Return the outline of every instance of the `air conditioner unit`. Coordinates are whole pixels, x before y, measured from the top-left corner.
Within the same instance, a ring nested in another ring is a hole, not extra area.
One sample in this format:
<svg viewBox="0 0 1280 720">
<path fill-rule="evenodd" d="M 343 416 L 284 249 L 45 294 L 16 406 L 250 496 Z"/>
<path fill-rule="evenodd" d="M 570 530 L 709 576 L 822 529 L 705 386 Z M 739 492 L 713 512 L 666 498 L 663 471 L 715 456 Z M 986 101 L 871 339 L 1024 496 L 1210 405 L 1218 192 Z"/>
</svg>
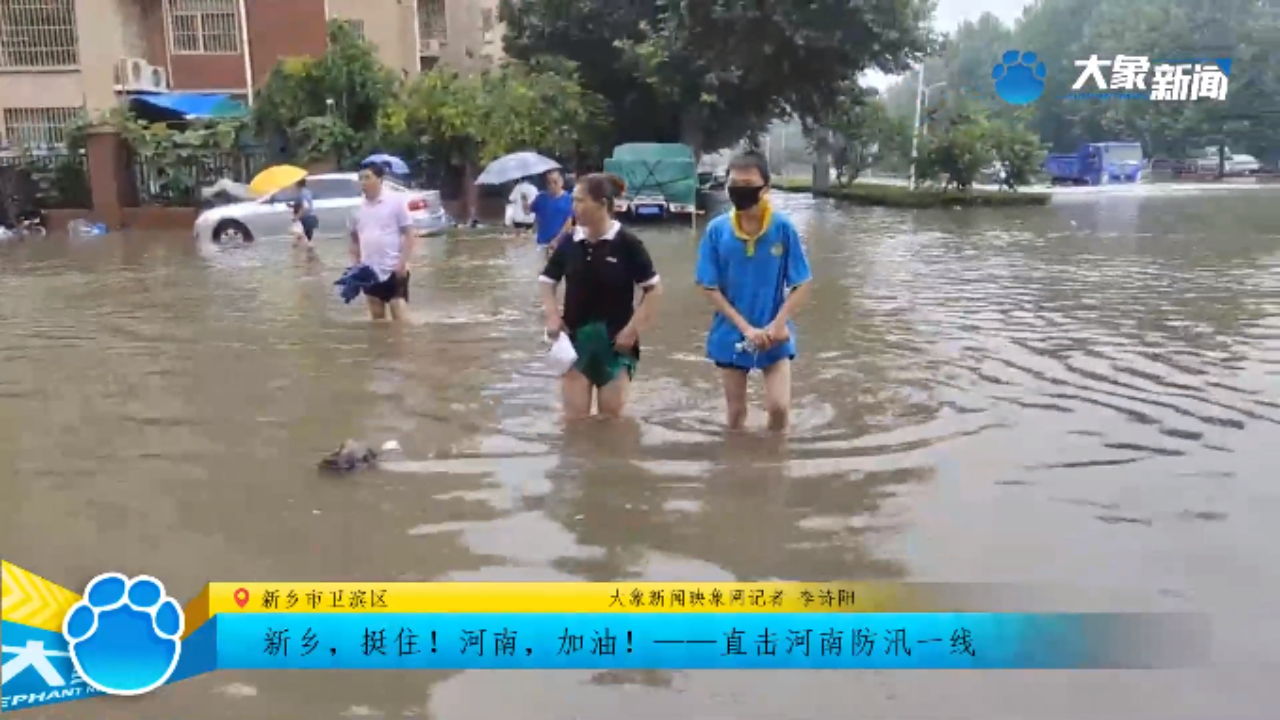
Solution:
<svg viewBox="0 0 1280 720">
<path fill-rule="evenodd" d="M 420 43 L 420 56 L 435 57 L 441 55 L 441 41 L 437 39 L 423 39 Z"/>
<path fill-rule="evenodd" d="M 117 78 L 116 86 L 120 90 L 126 92 L 166 92 L 169 88 L 169 80 L 165 69 L 153 65 L 140 58 L 123 58 L 118 61 L 116 72 Z"/>
</svg>

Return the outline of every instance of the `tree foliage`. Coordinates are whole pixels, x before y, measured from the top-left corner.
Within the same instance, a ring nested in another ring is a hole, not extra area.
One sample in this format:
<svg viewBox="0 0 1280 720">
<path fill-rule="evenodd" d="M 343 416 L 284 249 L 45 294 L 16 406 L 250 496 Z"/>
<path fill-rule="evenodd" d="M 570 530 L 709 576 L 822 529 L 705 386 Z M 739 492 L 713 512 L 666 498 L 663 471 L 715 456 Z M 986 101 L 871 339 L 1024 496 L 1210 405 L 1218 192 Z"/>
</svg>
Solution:
<svg viewBox="0 0 1280 720">
<path fill-rule="evenodd" d="M 397 100 L 400 83 L 394 72 L 377 58 L 374 46 L 357 36 L 347 23 L 334 19 L 328 25 L 328 47 L 321 57 L 284 58 L 279 61 L 255 98 L 252 117 L 253 127 L 261 138 L 284 138 L 292 150 L 301 155 L 314 154 L 323 149 L 343 161 L 362 153 L 375 145 L 379 117 Z M 327 121 L 313 120 L 329 116 Z"/>
<path fill-rule="evenodd" d="M 354 34 L 346 22 L 330 22 L 328 50 L 320 58 L 286 58 L 279 61 L 255 101 L 252 121 L 259 136 L 285 138 L 291 154 L 305 161 L 333 158 L 345 165 L 376 151 L 395 154 L 411 162 L 435 161 L 448 164 L 474 165 L 520 149 L 565 156 L 576 152 L 580 143 L 593 141 L 608 120 L 604 100 L 582 88 L 575 63 L 556 57 L 533 57 L 469 76 L 440 68 L 403 82 L 377 59 L 374 47 Z"/>
<path fill-rule="evenodd" d="M 835 171 L 837 182 L 843 185 L 853 181 L 879 157 L 897 150 L 902 132 L 908 130 L 902 121 L 891 117 L 883 103 L 874 91 L 858 91 L 839 97 L 839 105 L 824 118 L 823 129 L 830 132 L 826 140 L 830 147 L 832 165 Z"/>
<path fill-rule="evenodd" d="M 718 150 L 764 130 L 770 121 L 791 115 L 812 120 L 830 113 L 837 96 L 830 89 L 850 82 L 871 67 L 891 72 L 902 70 L 928 47 L 927 23 L 933 9 L 930 0 L 900 0 L 854 4 L 843 0 L 773 0 L 764 3 L 735 0 L 520 0 L 504 0 L 502 15 L 507 27 L 505 48 L 509 56 L 526 59 L 536 55 L 559 54 L 580 63 L 585 86 L 606 98 L 618 123 L 614 141 L 684 141 L 698 152 Z"/>
<path fill-rule="evenodd" d="M 580 87 L 575 66 L 560 59 L 535 58 L 529 63 L 513 62 L 476 75 L 464 75 L 448 69 L 436 69 L 414 78 L 405 89 L 400 103 L 387 109 L 380 118 L 379 133 L 384 145 L 394 148 L 416 148 L 455 165 L 480 165 L 512 152 L 528 149 L 562 157 L 574 156 L 582 142 L 598 135 L 607 122 L 603 100 Z"/>
<path fill-rule="evenodd" d="M 986 169 L 997 163 L 1003 163 L 1012 186 L 1029 184 L 1044 158 L 1044 148 L 1033 133 L 1008 120 L 993 116 L 980 104 L 970 104 L 961 107 L 942 124 L 941 131 L 921 139 L 917 164 L 917 179 L 922 182 L 940 179 L 946 184 L 964 190 L 970 188 Z"/>
</svg>

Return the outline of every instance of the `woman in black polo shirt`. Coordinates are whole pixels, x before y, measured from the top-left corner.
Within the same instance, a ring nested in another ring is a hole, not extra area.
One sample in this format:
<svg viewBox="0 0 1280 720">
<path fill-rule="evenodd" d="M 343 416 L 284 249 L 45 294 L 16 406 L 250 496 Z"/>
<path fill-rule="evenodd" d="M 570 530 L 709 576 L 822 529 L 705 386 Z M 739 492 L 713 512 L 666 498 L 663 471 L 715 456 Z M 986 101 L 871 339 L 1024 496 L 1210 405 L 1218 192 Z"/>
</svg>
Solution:
<svg viewBox="0 0 1280 720">
<path fill-rule="evenodd" d="M 614 175 L 592 174 L 579 179 L 572 194 L 576 227 L 571 241 L 558 243 L 540 277 L 547 332 L 552 337 L 567 331 L 580 358 L 563 378 L 562 390 L 566 419 L 574 420 L 590 416 L 594 390 L 598 414 L 608 417 L 620 417 L 625 407 L 630 382 L 640 355 L 639 332 L 648 326 L 660 280 L 643 242 L 612 217 L 613 199 L 623 192 L 625 184 Z M 555 289 L 562 280 L 566 285 L 563 318 L 558 309 Z M 634 300 L 637 286 L 643 291 L 638 305 Z"/>
</svg>

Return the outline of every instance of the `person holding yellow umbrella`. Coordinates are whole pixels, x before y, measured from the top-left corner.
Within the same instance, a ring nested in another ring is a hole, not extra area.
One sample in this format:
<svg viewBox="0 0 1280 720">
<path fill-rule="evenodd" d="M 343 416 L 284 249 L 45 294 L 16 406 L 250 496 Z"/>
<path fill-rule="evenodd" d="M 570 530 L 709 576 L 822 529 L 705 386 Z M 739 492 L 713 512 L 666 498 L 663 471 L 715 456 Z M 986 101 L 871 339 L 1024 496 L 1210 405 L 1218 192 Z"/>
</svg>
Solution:
<svg viewBox="0 0 1280 720">
<path fill-rule="evenodd" d="M 305 169 L 291 165 L 276 165 L 263 170 L 254 177 L 249 186 L 251 191 L 260 196 L 270 195 L 292 186 L 297 189 L 298 196 L 292 205 L 293 213 L 292 233 L 295 247 L 304 243 L 310 244 L 319 223 L 313 208 L 313 200 L 310 192 L 306 187 L 306 177 L 308 173 Z"/>
<path fill-rule="evenodd" d="M 249 190 L 259 196 L 270 195 L 292 186 L 298 190 L 298 199 L 293 202 L 293 224 L 291 228 L 294 248 L 305 243 L 309 246 L 321 221 L 316 216 L 311 194 L 307 189 L 307 171 L 294 165 L 274 165 L 256 175 L 248 185 Z"/>
<path fill-rule="evenodd" d="M 291 165 L 283 164 L 269 167 L 258 173 L 251 181 L 249 185 L 250 191 L 259 196 L 266 196 L 293 185 L 302 180 L 308 175 L 308 171 L 303 168 Z"/>
</svg>

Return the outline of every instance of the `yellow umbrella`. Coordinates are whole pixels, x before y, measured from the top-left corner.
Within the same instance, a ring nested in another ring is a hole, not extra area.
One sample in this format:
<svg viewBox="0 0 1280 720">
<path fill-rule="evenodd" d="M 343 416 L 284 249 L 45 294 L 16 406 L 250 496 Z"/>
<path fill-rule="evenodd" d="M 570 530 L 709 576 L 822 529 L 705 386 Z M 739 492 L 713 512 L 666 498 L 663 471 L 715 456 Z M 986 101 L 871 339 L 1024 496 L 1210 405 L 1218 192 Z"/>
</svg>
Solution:
<svg viewBox="0 0 1280 720">
<path fill-rule="evenodd" d="M 308 171 L 302 168 L 290 165 L 277 165 L 265 169 L 256 175 L 252 180 L 249 186 L 250 190 L 258 195 L 269 195 L 294 184 L 308 175 Z"/>
</svg>

